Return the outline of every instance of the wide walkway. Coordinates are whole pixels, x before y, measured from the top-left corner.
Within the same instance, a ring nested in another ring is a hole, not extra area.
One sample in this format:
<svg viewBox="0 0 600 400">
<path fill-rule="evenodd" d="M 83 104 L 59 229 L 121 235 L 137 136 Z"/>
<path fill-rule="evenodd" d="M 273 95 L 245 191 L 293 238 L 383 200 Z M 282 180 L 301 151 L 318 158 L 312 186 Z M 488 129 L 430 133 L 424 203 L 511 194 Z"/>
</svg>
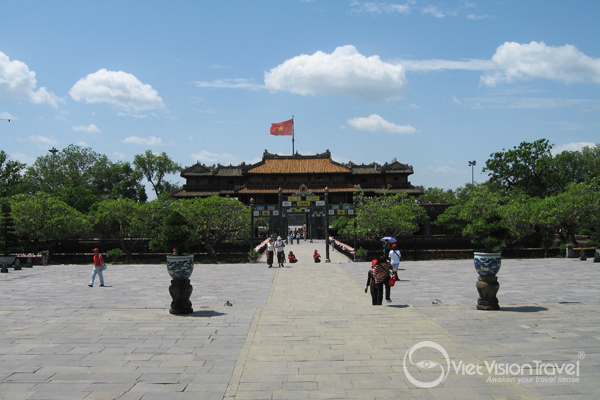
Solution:
<svg viewBox="0 0 600 400">
<path fill-rule="evenodd" d="M 564 399 L 600 399 L 600 280 L 597 264 L 569 259 L 533 260 L 504 260 L 499 276 L 501 312 L 475 311 L 477 276 L 470 261 L 401 262 L 400 281 L 392 290 L 393 303 L 374 308 L 364 290 L 369 263 L 353 263 L 338 252 L 330 252 L 331 263 L 312 264 L 311 254 L 316 248 L 325 259 L 324 243 L 302 243 L 286 247 L 298 256 L 300 263 L 269 269 L 265 263 L 197 265 L 192 276 L 194 313 L 185 317 L 168 314 L 170 279 L 164 265 L 111 265 L 105 273 L 106 287 L 87 287 L 91 266 L 43 266 L 0 274 L 0 399 L 382 399 L 386 398 L 445 399 Z M 513 375 L 502 372 L 503 367 L 509 368 Z"/>
</svg>

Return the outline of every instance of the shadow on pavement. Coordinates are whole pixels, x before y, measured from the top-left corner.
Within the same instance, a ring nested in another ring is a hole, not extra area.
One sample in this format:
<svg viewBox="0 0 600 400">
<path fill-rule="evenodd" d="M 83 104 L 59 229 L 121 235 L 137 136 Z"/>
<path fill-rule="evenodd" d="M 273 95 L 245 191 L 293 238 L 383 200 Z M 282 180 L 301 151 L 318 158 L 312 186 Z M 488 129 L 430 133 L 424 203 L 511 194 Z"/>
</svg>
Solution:
<svg viewBox="0 0 600 400">
<path fill-rule="evenodd" d="M 532 312 L 547 311 L 548 309 L 549 308 L 537 306 L 519 306 L 513 307 L 501 306 L 501 307 L 500 311 L 517 312 Z"/>
<path fill-rule="evenodd" d="M 181 314 L 177 316 L 188 317 L 212 317 L 225 315 L 225 313 L 218 312 L 213 310 L 204 310 L 200 311 L 195 311 L 189 314 Z"/>
</svg>

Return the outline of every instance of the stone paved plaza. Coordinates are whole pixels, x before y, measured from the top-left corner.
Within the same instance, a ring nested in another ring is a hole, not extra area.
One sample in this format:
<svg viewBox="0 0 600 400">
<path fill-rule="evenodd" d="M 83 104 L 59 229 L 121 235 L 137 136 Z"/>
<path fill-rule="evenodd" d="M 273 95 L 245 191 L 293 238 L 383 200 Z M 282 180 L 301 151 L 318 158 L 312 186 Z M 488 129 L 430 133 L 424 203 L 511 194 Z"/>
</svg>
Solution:
<svg viewBox="0 0 600 400">
<path fill-rule="evenodd" d="M 0 399 L 124 399 L 129 400 L 206 399 L 600 399 L 600 264 L 572 259 L 504 260 L 499 274 L 501 311 L 475 311 L 477 275 L 470 260 L 404 262 L 400 264 L 400 281 L 392 290 L 392 303 L 373 307 L 364 289 L 369 263 L 353 263 L 338 252 L 331 252 L 331 263 L 312 264 L 311 254 L 316 248 L 325 256 L 324 243 L 303 242 L 289 247 L 301 262 L 281 268 L 268 269 L 263 259 L 257 264 L 197 265 L 191 277 L 194 314 L 179 316 L 168 314 L 170 278 L 164 265 L 110 265 L 105 274 L 106 287 L 87 287 L 92 266 L 61 265 L 41 266 L 0 275 Z M 512 367 L 513 375 L 500 373 L 494 366 Z"/>
</svg>

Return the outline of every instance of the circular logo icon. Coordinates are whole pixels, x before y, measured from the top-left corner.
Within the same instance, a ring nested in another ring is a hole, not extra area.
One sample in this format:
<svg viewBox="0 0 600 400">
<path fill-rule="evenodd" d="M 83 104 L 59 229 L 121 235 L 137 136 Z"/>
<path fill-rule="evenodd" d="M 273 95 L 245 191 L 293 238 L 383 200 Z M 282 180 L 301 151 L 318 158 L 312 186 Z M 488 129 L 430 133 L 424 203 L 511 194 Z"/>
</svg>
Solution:
<svg viewBox="0 0 600 400">
<path fill-rule="evenodd" d="M 438 385 L 445 380 L 449 373 L 450 369 L 450 360 L 447 352 L 442 346 L 434 342 L 428 341 L 422 341 L 408 349 L 404 356 L 403 365 L 404 372 L 409 381 L 416 386 L 420 388 L 432 388 Z M 423 348 L 431 348 L 436 350 L 442 354 L 445 359 L 445 366 L 435 361 L 425 360 L 415 363 L 412 358 L 414 352 Z M 441 372 L 439 377 L 432 381 L 420 381 L 412 376 L 407 365 L 407 357 L 410 364 L 411 365 L 419 370 L 427 370 L 435 368 L 439 368 Z"/>
</svg>

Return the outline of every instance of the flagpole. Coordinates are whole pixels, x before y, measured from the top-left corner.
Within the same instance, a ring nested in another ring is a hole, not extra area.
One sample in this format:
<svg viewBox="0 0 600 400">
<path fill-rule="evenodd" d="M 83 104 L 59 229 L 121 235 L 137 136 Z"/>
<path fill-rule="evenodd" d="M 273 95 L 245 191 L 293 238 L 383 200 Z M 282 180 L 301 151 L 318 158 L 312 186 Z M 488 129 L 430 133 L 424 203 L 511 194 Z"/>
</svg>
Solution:
<svg viewBox="0 0 600 400">
<path fill-rule="evenodd" d="M 294 134 L 295 134 L 294 131 L 294 122 L 293 124 L 294 115 L 292 115 L 292 133 L 293 131 L 292 140 L 292 155 L 294 155 L 294 141 L 295 143 Z"/>
</svg>

